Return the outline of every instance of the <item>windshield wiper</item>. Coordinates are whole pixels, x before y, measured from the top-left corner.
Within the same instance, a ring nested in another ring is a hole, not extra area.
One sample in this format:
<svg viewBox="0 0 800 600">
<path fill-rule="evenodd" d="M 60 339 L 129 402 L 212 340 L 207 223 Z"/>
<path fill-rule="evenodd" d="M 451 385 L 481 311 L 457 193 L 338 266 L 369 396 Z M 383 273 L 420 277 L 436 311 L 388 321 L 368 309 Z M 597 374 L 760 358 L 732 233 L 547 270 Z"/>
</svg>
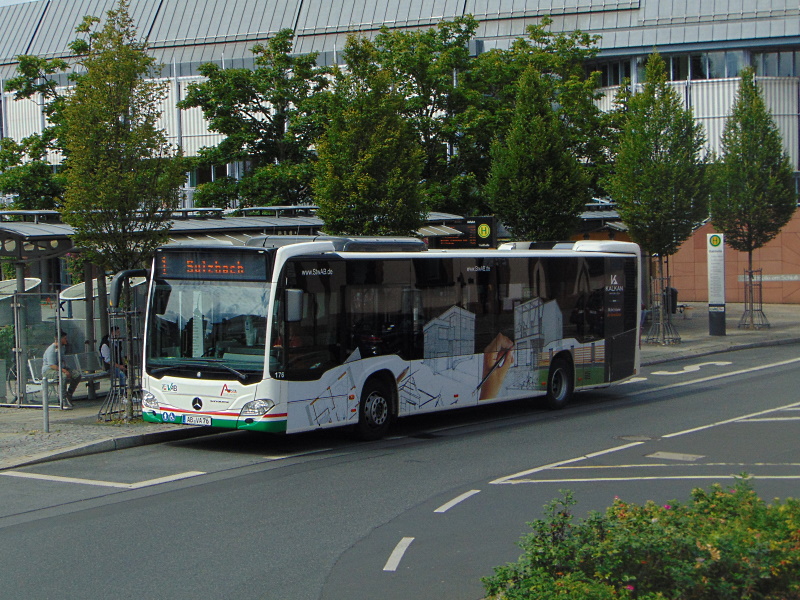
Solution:
<svg viewBox="0 0 800 600">
<path fill-rule="evenodd" d="M 217 364 L 219 365 L 214 365 L 222 368 L 234 374 L 244 383 L 247 378 L 247 375 L 227 365 L 223 364 Z"/>
<path fill-rule="evenodd" d="M 211 360 L 200 362 L 184 362 L 179 364 L 154 368 L 149 372 L 153 375 L 176 369 L 180 370 L 185 368 L 200 369 L 210 367 L 223 369 L 235 375 L 240 381 L 245 382 L 247 378 L 247 375 L 227 365 L 221 363 L 221 359 L 209 359 Z"/>
</svg>

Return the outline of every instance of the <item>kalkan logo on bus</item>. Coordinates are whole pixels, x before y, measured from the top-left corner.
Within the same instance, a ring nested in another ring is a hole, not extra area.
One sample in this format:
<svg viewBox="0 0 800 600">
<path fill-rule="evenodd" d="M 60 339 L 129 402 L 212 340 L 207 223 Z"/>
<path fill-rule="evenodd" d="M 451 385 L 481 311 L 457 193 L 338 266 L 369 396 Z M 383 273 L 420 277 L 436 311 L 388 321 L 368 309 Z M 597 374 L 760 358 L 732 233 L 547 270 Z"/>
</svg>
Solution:
<svg viewBox="0 0 800 600">
<path fill-rule="evenodd" d="M 223 384 L 220 394 L 222 396 L 226 394 L 233 394 L 237 393 L 237 390 L 233 388 L 228 388 L 227 384 Z"/>
<path fill-rule="evenodd" d="M 610 280 L 609 285 L 606 286 L 606 291 L 611 292 L 620 292 L 624 290 L 624 286 L 623 286 L 618 283 L 618 279 L 616 274 L 610 275 Z"/>
</svg>

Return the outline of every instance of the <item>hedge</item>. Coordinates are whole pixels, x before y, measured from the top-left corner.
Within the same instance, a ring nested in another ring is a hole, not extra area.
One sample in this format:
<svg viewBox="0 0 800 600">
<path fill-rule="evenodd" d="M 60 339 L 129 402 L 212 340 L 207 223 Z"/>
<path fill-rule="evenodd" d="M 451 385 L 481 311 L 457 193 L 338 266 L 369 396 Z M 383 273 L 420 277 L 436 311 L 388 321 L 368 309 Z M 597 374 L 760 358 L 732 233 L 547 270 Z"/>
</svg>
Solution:
<svg viewBox="0 0 800 600">
<path fill-rule="evenodd" d="M 495 575 L 482 579 L 489 597 L 496 600 L 629 600 L 800 600 L 800 502 L 794 499 L 768 504 L 758 498 L 745 474 L 727 489 L 716 483 L 707 490 L 695 489 L 687 503 L 672 502 L 662 505 L 649 501 L 643 505 L 627 503 L 617 497 L 605 513 L 592 512 L 586 519 L 576 521 L 572 512 L 575 501 L 572 492 L 562 491 L 563 498 L 554 500 L 545 506 L 547 517 L 528 524 L 533 530 L 519 541 L 524 552 L 518 561 L 495 569 Z"/>
</svg>

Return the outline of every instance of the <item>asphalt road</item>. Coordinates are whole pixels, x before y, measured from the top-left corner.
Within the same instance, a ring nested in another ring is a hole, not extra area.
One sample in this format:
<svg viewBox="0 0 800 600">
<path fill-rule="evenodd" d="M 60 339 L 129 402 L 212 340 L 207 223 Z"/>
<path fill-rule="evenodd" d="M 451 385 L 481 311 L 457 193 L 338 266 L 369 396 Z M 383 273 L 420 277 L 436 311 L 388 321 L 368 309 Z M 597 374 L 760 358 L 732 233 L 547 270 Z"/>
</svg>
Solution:
<svg viewBox="0 0 800 600">
<path fill-rule="evenodd" d="M 797 496 L 800 473 L 800 405 L 796 381 L 798 346 L 785 346 L 721 354 L 647 369 L 642 380 L 605 390 L 581 394 L 567 411 L 549 412 L 520 402 L 403 421 L 389 440 L 357 444 L 342 431 L 275 439 L 239 432 L 48 463 L 0 473 L 0 591 L 8 598 L 136 598 L 403 599 L 478 599 L 484 596 L 480 578 L 521 553 L 515 542 L 527 531 L 526 522 L 543 516 L 543 505 L 568 488 L 576 494 L 579 514 L 607 507 L 616 495 L 632 502 L 686 500 L 692 487 L 729 482 L 734 474 L 750 473 L 762 498 Z"/>
</svg>

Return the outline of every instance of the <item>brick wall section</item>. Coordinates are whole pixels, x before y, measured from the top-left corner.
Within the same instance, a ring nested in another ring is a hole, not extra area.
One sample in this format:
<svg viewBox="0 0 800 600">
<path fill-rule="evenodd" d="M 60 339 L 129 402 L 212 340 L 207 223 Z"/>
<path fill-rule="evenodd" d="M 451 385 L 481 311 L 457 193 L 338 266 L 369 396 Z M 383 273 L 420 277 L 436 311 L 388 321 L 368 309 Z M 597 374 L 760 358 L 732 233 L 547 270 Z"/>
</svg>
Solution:
<svg viewBox="0 0 800 600">
<path fill-rule="evenodd" d="M 800 304 L 800 211 L 797 211 L 778 236 L 765 246 L 753 253 L 753 269 L 761 268 L 765 280 L 763 284 L 763 302 L 767 304 Z M 708 223 L 700 228 L 680 249 L 674 256 L 670 257 L 670 270 L 673 280 L 673 286 L 678 290 L 679 302 L 690 301 L 704 302 L 708 300 L 707 282 L 706 235 L 716 230 Z M 740 279 L 747 267 L 747 254 L 738 252 L 726 245 L 726 302 L 743 302 L 743 284 Z M 788 276 L 794 279 L 786 281 L 770 281 L 766 279 L 776 276 Z"/>
</svg>

